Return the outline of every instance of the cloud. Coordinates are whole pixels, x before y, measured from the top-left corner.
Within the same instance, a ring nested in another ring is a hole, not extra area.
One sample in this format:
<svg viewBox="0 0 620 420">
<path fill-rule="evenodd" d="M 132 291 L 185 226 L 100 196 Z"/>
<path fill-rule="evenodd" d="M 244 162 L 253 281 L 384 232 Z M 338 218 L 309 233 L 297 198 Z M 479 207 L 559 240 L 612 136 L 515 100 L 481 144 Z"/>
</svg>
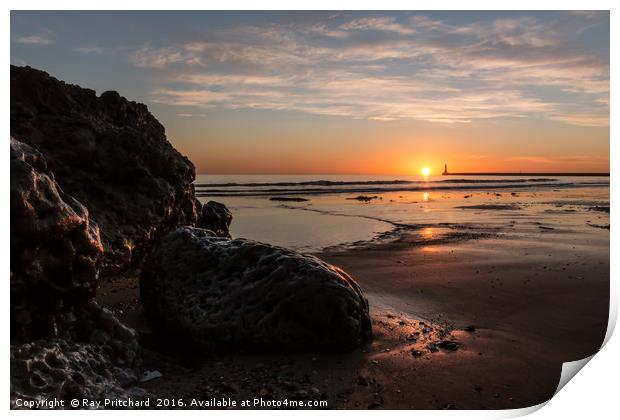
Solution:
<svg viewBox="0 0 620 420">
<path fill-rule="evenodd" d="M 187 113 L 177 113 L 176 115 L 180 117 L 186 118 L 199 117 L 204 117 L 208 115 L 204 113 L 199 114 Z"/>
<path fill-rule="evenodd" d="M 154 90 L 151 97 L 155 102 L 181 106 L 232 109 L 248 108 L 298 111 L 316 114 L 380 120 L 385 121 L 408 119 L 442 123 L 467 123 L 490 118 L 542 118 L 576 125 L 605 126 L 609 124 L 609 57 L 581 47 L 572 40 L 572 34 L 590 23 L 591 17 L 570 16 L 570 22 L 531 17 L 493 19 L 458 25 L 417 14 L 398 20 L 392 16 L 373 16 L 353 19 L 342 14 L 323 21 L 228 28 L 222 33 L 211 31 L 211 37 L 203 36 L 185 43 L 135 49 L 129 58 L 135 66 L 158 72 L 159 79 L 167 81 L 166 86 Z"/>
<path fill-rule="evenodd" d="M 154 97 L 153 102 L 160 103 L 187 106 L 208 106 L 212 104 L 222 103 L 232 98 L 233 94 L 222 92 L 218 92 L 206 90 L 179 90 L 161 89 L 153 92 Z"/>
<path fill-rule="evenodd" d="M 589 113 L 585 114 L 579 113 L 559 113 L 557 114 L 552 114 L 549 118 L 551 119 L 568 123 L 575 125 L 586 126 L 601 127 L 605 127 L 609 126 L 609 115 L 602 113 Z"/>
<path fill-rule="evenodd" d="M 39 45 L 47 45 L 54 44 L 54 40 L 50 36 L 42 35 L 31 35 L 29 36 L 25 36 L 17 37 L 14 41 L 20 44 Z"/>
<path fill-rule="evenodd" d="M 242 108 L 291 110 L 324 115 L 341 116 L 387 121 L 401 119 L 419 119 L 433 122 L 454 123 L 468 123 L 475 119 L 509 116 L 524 116 L 531 112 L 549 112 L 553 109 L 547 104 L 534 98 L 525 97 L 519 91 L 508 91 L 496 92 L 491 90 L 463 91 L 450 87 L 423 82 L 416 82 L 404 77 L 370 77 L 344 71 L 332 71 L 309 74 L 292 78 L 263 77 L 258 78 L 223 75 L 217 75 L 180 77 L 179 81 L 190 81 L 202 87 L 197 89 L 171 89 L 154 91 L 152 98 L 154 102 L 172 105 L 207 107 L 220 106 L 227 109 L 238 109 Z"/>
<path fill-rule="evenodd" d="M 102 47 L 91 45 L 87 45 L 83 46 L 77 47 L 74 50 L 77 52 L 87 54 L 102 54 L 106 52 L 106 49 Z"/>
<path fill-rule="evenodd" d="M 173 47 L 159 48 L 153 48 L 146 46 L 136 51 L 130 56 L 130 60 L 136 67 L 151 68 L 163 68 L 175 64 L 184 64 L 189 65 L 196 64 L 200 64 L 199 58 L 192 54 L 190 49 L 186 48 L 179 50 Z"/>
<path fill-rule="evenodd" d="M 371 30 L 391 32 L 395 32 L 399 34 L 408 35 L 414 34 L 416 32 L 414 28 L 407 25 L 404 25 L 397 23 L 395 18 L 385 16 L 381 17 L 366 17 L 353 20 L 341 25 L 339 28 L 346 31 L 351 30 Z"/>
<path fill-rule="evenodd" d="M 462 34 L 468 32 L 474 35 L 481 41 L 489 45 L 496 45 L 500 44 L 511 46 L 547 47 L 556 45 L 560 42 L 560 38 L 552 26 L 532 17 L 522 17 L 520 18 L 507 18 L 497 19 L 490 22 L 481 22 L 475 23 L 467 27 L 460 28 L 457 32 Z"/>
<path fill-rule="evenodd" d="M 600 19 L 609 17 L 609 11 L 599 10 L 582 10 L 580 11 L 576 10 L 566 12 L 570 15 L 575 16 L 587 19 Z"/>
</svg>

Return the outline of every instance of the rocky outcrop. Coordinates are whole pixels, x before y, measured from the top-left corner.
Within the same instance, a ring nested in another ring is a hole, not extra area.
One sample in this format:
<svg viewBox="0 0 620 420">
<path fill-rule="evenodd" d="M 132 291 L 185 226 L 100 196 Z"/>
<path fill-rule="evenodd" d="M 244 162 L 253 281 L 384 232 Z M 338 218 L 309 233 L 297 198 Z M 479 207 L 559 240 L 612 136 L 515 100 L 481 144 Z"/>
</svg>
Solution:
<svg viewBox="0 0 620 420">
<path fill-rule="evenodd" d="M 145 262 L 140 281 L 142 303 L 154 328 L 171 339 L 179 339 L 205 349 L 238 349 L 248 351 L 301 351 L 316 350 L 337 351 L 350 350 L 371 337 L 371 327 L 367 302 L 356 282 L 343 271 L 314 257 L 299 254 L 291 250 L 243 239 L 228 240 L 214 236 L 209 230 L 185 227 L 176 229 L 160 239 Z"/>
<path fill-rule="evenodd" d="M 164 128 L 143 104 L 130 101 L 111 91 L 98 95 L 92 90 L 64 83 L 41 71 L 26 67 L 11 66 L 11 135 L 40 151 L 45 157 L 61 188 L 89 209 L 91 218 L 99 225 L 104 252 L 103 267 L 106 273 L 122 272 L 134 263 L 138 264 L 156 237 L 175 227 L 195 224 L 201 205 L 195 199 L 193 183 L 195 175 L 194 165 L 167 141 Z"/>
<path fill-rule="evenodd" d="M 214 201 L 210 201 L 203 205 L 198 217 L 196 224 L 196 227 L 203 228 L 212 231 L 217 236 L 230 238 L 229 227 L 232 221 L 232 214 L 225 205 Z"/>
<path fill-rule="evenodd" d="M 68 195 L 57 185 L 44 157 L 36 150 L 11 138 L 10 164 L 11 180 L 10 194 L 11 289 L 11 336 L 25 340 L 48 336 L 56 331 L 63 315 L 62 308 L 68 308 L 77 303 L 91 298 L 95 295 L 99 256 L 103 253 L 97 225 L 90 220 L 88 211 L 83 205 Z"/>
<path fill-rule="evenodd" d="M 138 345 L 134 331 L 124 326 L 109 312 L 101 308 L 93 299 L 97 286 L 99 259 L 103 250 L 97 226 L 90 218 L 86 208 L 60 188 L 41 153 L 30 147 L 11 138 L 10 165 L 11 177 L 10 198 L 11 230 L 10 234 L 11 250 L 11 397 L 12 403 L 18 398 L 30 399 L 101 396 L 114 387 L 116 393 L 135 393 L 128 390 L 123 391 L 122 385 L 136 379 L 136 369 L 139 362 Z"/>
<path fill-rule="evenodd" d="M 110 312 L 99 307 L 93 300 L 64 315 L 73 316 L 75 331 L 65 330 L 60 334 L 68 338 L 50 337 L 29 342 L 11 343 L 10 353 L 11 359 L 11 408 L 21 408 L 15 403 L 18 399 L 32 401 L 59 399 L 67 402 L 74 398 L 101 401 L 106 398 L 124 399 L 145 397 L 147 392 L 133 385 L 138 379 L 139 349 L 135 332 L 121 324 Z"/>
</svg>

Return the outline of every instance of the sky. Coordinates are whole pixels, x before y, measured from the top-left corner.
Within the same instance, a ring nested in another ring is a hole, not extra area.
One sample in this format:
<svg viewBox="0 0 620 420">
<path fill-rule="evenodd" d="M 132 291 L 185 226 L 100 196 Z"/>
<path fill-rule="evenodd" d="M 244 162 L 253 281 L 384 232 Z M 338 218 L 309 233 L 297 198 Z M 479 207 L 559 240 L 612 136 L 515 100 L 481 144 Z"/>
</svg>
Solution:
<svg viewBox="0 0 620 420">
<path fill-rule="evenodd" d="M 354 11 L 300 12 L 143 12 L 49 12 L 11 11 L 11 63 L 42 69 L 59 79 L 101 92 L 115 90 L 128 99 L 145 103 L 165 127 L 169 141 L 195 163 L 198 173 L 241 174 L 418 174 L 425 165 L 438 175 L 446 162 L 451 171 L 541 171 L 550 172 L 609 171 L 609 13 L 584 11 L 448 12 L 358 12 Z"/>
</svg>

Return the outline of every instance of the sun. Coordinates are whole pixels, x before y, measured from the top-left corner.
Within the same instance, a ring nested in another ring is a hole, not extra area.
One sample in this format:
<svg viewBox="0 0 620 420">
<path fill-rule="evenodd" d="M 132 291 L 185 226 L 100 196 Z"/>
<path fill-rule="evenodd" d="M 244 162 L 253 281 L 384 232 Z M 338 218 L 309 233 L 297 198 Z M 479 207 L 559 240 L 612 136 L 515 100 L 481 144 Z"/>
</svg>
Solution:
<svg viewBox="0 0 620 420">
<path fill-rule="evenodd" d="M 425 177 L 430 175 L 431 171 L 429 167 L 423 167 L 422 170 L 422 175 L 425 176 Z"/>
</svg>

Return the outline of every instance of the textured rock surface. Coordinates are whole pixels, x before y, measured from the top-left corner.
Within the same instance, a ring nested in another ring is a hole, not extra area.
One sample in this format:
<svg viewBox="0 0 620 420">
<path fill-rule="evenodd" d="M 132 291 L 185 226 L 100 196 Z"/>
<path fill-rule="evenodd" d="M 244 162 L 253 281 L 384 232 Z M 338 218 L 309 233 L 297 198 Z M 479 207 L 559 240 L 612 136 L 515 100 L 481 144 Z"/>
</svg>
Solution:
<svg viewBox="0 0 620 420">
<path fill-rule="evenodd" d="M 93 299 L 97 287 L 98 262 L 102 249 L 97 225 L 91 221 L 85 207 L 62 190 L 55 181 L 44 157 L 36 150 L 11 138 L 10 145 L 11 281 L 11 400 L 13 405 L 16 398 L 39 399 L 79 395 L 87 397 L 109 393 L 113 395 L 132 394 L 140 390 L 122 390 L 121 385 L 136 379 L 136 369 L 139 362 L 138 345 L 135 333 L 121 324 L 111 313 L 101 308 Z"/>
<path fill-rule="evenodd" d="M 98 259 L 102 251 L 97 225 L 90 220 L 86 208 L 59 188 L 42 155 L 32 148 L 11 138 L 10 164 L 11 178 L 10 194 L 11 242 L 11 335 L 23 340 L 34 339 L 54 333 L 63 309 L 94 296 L 96 287 Z"/>
<path fill-rule="evenodd" d="M 50 169 L 64 191 L 74 197 L 89 209 L 92 219 L 99 225 L 105 253 L 103 264 L 106 272 L 120 272 L 134 263 L 139 264 L 143 255 L 157 235 L 177 226 L 194 225 L 201 204 L 195 200 L 193 182 L 195 175 L 194 165 L 167 141 L 164 128 L 150 113 L 145 105 L 129 101 L 114 92 L 105 92 L 98 97 L 94 91 L 59 81 L 44 72 L 27 67 L 11 67 L 11 135 L 21 141 L 34 147 L 45 155 Z"/>
<path fill-rule="evenodd" d="M 112 366 L 106 358 L 100 354 L 99 347 L 86 344 L 69 343 L 63 340 L 48 341 L 42 340 L 37 342 L 11 346 L 11 408 L 20 408 L 16 400 L 38 401 L 56 399 L 67 401 L 76 398 L 86 398 L 94 401 L 106 398 L 116 398 L 123 399 L 130 395 L 139 394 L 133 389 L 130 394 L 120 386 L 122 380 L 127 380 L 123 370 Z"/>
<path fill-rule="evenodd" d="M 212 231 L 217 236 L 230 238 L 229 227 L 232 221 L 232 214 L 225 205 L 214 201 L 210 201 L 203 205 L 200 212 L 196 223 L 196 227 L 207 229 Z"/>
<path fill-rule="evenodd" d="M 345 272 L 314 257 L 302 255 L 286 249 L 242 239 L 230 240 L 214 237 L 210 231 L 193 228 L 179 228 L 169 233 L 158 242 L 145 262 L 141 276 L 141 296 L 143 305 L 154 327 L 171 337 L 180 338 L 206 349 L 233 348 L 249 351 L 297 351 L 318 350 L 337 351 L 348 350 L 371 338 L 371 327 L 367 302 L 358 286 Z"/>
<path fill-rule="evenodd" d="M 92 301 L 74 311 L 74 330 L 64 330 L 73 332 L 74 337 L 41 339 L 33 342 L 11 344 L 11 406 L 17 408 L 15 402 L 18 399 L 33 401 L 57 398 L 67 401 L 73 398 L 86 398 L 92 400 L 111 398 L 125 399 L 129 397 L 139 398 L 145 395 L 144 390 L 131 386 L 137 379 L 137 369 L 139 360 L 137 339 L 134 331 L 124 326 L 108 311 L 100 308 L 96 303 Z"/>
</svg>

